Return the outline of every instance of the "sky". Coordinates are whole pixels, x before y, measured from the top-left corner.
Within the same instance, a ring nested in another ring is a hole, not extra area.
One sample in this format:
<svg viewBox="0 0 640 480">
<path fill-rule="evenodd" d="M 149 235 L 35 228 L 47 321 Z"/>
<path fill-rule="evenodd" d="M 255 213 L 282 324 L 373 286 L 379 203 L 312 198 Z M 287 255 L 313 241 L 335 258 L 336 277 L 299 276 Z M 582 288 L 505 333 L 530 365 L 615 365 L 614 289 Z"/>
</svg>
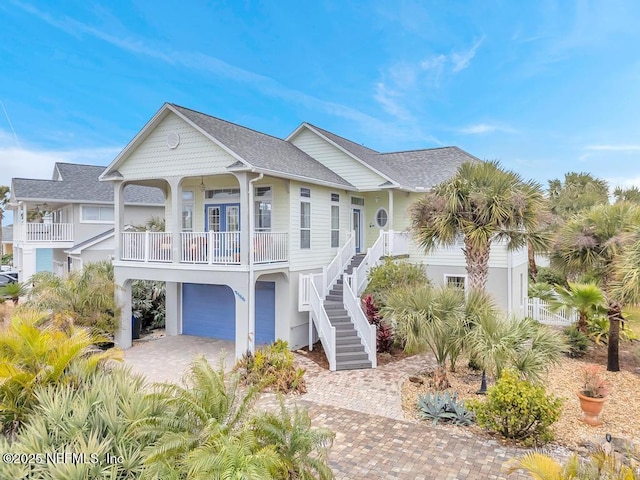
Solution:
<svg viewBox="0 0 640 480">
<path fill-rule="evenodd" d="M 640 2 L 632 0 L 572 1 L 522 1 L 500 0 L 458 1 L 376 0 L 294 1 L 208 0 L 56 1 L 2 0 L 0 12 L 0 185 L 10 185 L 12 177 L 51 178 L 55 161 L 108 165 L 165 102 L 171 102 L 280 137 L 287 137 L 303 120 L 382 152 L 456 145 L 481 159 L 498 160 L 503 166 L 547 186 L 547 181 L 571 171 L 588 172 L 616 186 L 640 185 L 640 28 Z"/>
</svg>

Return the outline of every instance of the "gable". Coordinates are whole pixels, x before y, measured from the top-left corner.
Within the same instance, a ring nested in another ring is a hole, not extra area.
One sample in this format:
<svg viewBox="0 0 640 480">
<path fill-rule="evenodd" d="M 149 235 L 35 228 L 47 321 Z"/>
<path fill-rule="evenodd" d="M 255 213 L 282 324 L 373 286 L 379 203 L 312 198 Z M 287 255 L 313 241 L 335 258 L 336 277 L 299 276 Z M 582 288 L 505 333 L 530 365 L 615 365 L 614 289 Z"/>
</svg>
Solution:
<svg viewBox="0 0 640 480">
<path fill-rule="evenodd" d="M 162 176 L 176 176 L 209 175 L 219 173 L 227 173 L 227 166 L 234 163 L 238 160 L 211 141 L 190 125 L 173 113 L 169 113 L 124 160 L 118 167 L 119 172 L 125 177 L 139 179 L 153 179 Z M 179 135 L 179 144 L 174 148 L 168 147 L 168 138 L 171 133 Z"/>
<path fill-rule="evenodd" d="M 360 190 L 377 190 L 381 184 L 385 183 L 387 180 L 325 140 L 307 128 L 302 128 L 294 137 L 289 140 L 295 146 L 346 180 Z"/>
</svg>

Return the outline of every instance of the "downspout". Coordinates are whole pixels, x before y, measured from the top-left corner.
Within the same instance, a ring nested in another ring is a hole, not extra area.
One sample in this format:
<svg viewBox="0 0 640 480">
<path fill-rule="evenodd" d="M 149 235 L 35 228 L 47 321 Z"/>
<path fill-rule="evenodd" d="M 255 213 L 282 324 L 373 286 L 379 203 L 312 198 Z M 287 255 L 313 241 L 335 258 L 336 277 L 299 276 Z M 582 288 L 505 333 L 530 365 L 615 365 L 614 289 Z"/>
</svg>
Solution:
<svg viewBox="0 0 640 480">
<path fill-rule="evenodd" d="M 255 297 L 254 248 L 255 212 L 253 183 L 263 179 L 264 174 L 260 173 L 256 178 L 249 180 L 249 236 L 249 274 L 248 297 L 248 303 L 249 313 L 248 317 L 249 349 L 251 352 L 255 352 Z"/>
</svg>

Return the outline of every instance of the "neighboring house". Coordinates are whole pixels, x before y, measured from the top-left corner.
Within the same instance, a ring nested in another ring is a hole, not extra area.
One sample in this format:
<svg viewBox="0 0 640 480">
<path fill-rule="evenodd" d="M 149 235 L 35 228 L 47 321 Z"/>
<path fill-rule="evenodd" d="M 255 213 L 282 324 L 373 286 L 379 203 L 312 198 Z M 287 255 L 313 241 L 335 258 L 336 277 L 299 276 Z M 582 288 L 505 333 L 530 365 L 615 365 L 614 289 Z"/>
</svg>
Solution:
<svg viewBox="0 0 640 480">
<path fill-rule="evenodd" d="M 0 255 L 8 255 L 13 254 L 13 225 L 10 225 L 2 227 L 2 243 L 0 251 Z"/>
<path fill-rule="evenodd" d="M 321 338 L 332 369 L 375 367 L 375 335 L 363 314 L 357 297 L 367 283 L 367 271 L 384 255 L 402 255 L 416 262 L 423 262 L 433 282 L 466 286 L 465 260 L 460 247 L 445 249 L 426 256 L 405 235 L 409 222 L 407 207 L 428 189 L 453 175 L 461 163 L 480 160 L 455 147 L 387 153 L 379 153 L 304 122 L 284 140 L 172 104 L 165 104 L 100 176 L 102 180 L 112 182 L 115 188 L 116 220 L 115 273 L 122 310 L 121 328 L 116 340 L 123 349 L 131 346 L 131 280 L 140 279 L 167 281 L 167 333 L 200 335 L 233 340 L 237 357 L 261 344 L 281 338 L 294 349 Z M 490 258 L 489 287 L 505 310 L 521 309 L 527 281 L 526 251 L 508 252 L 504 245 L 494 245 Z M 152 185 L 162 189 L 166 198 L 166 233 L 124 232 L 123 188 L 129 185 Z M 345 283 L 340 277 L 350 263 L 359 264 Z"/>
<path fill-rule="evenodd" d="M 13 241 L 14 267 L 18 270 L 21 281 L 26 281 L 35 273 L 42 271 L 51 271 L 59 274 L 76 269 L 81 269 L 83 264 L 87 262 L 113 258 L 114 248 L 114 218 L 113 187 L 99 181 L 98 176 L 105 170 L 103 166 L 55 163 L 52 180 L 47 180 L 16 178 L 12 179 L 9 208 L 14 210 L 14 224 Z M 133 185 L 125 190 L 124 222 L 133 225 L 143 225 L 152 216 L 164 216 L 165 199 L 159 189 L 143 186 Z"/>
</svg>

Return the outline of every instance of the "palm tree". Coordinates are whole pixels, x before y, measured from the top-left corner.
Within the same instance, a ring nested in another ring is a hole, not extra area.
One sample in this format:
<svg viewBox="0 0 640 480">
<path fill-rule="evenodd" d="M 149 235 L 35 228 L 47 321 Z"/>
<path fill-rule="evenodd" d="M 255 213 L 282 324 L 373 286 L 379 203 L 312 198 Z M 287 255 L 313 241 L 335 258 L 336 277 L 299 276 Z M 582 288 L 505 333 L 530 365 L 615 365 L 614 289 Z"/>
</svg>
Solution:
<svg viewBox="0 0 640 480">
<path fill-rule="evenodd" d="M 465 310 L 464 293 L 461 289 L 447 287 L 431 288 L 428 284 L 416 287 L 404 287 L 392 290 L 387 297 L 387 305 L 382 309 L 383 317 L 392 321 L 395 337 L 400 340 L 405 351 L 409 353 L 415 353 L 429 350 L 435 357 L 437 368 L 434 374 L 434 383 L 437 389 L 444 389 L 448 387 L 448 382 L 446 372 L 446 362 L 453 351 L 456 356 L 459 349 L 459 336 L 451 333 L 463 328 L 465 321 Z"/>
<path fill-rule="evenodd" d="M 579 212 L 597 205 L 609 204 L 608 193 L 609 193 L 607 181 L 592 176 L 591 174 L 583 172 L 578 173 L 574 172 L 567 172 L 564 177 L 564 182 L 558 179 L 550 180 L 548 194 L 551 205 L 551 212 L 565 219 L 569 218 L 573 215 Z"/>
<path fill-rule="evenodd" d="M 14 305 L 18 304 L 20 298 L 28 293 L 28 284 L 24 283 L 12 282 L 14 283 L 9 283 L 0 288 L 0 296 L 7 297 L 11 299 Z"/>
<path fill-rule="evenodd" d="M 544 199 L 540 185 L 532 181 L 525 181 L 516 173 L 502 169 L 497 162 L 477 162 L 462 164 L 454 177 L 436 186 L 411 207 L 412 230 L 420 245 L 428 252 L 440 246 L 453 246 L 461 237 L 464 242 L 463 252 L 465 256 L 470 289 L 484 289 L 487 283 L 489 258 L 492 241 L 506 240 L 510 249 L 525 247 L 530 239 L 534 244 L 534 248 L 543 249 L 547 237 L 540 234 L 534 236 L 529 234 L 539 231 L 539 213 L 544 203 Z"/>
<path fill-rule="evenodd" d="M 619 257 L 615 266 L 616 279 L 613 283 L 613 293 L 615 297 L 620 299 L 623 303 L 636 304 L 640 303 L 640 237 L 635 242 L 631 243 L 625 250 L 624 254 Z"/>
<path fill-rule="evenodd" d="M 588 334 L 588 320 L 597 315 L 606 315 L 607 311 L 607 302 L 604 292 L 598 286 L 593 283 L 582 284 L 569 282 L 568 288 L 560 286 L 555 286 L 555 291 L 557 295 L 551 302 L 551 309 L 555 311 L 563 309 L 572 309 L 577 311 L 578 317 L 577 328 L 584 334 Z"/>
<path fill-rule="evenodd" d="M 115 301 L 115 286 L 112 263 L 107 261 L 86 264 L 83 270 L 70 272 L 66 277 L 60 277 L 50 272 L 39 272 L 32 277 L 33 286 L 28 299 L 25 303 L 32 308 L 51 311 L 57 317 L 61 319 L 72 319 L 76 324 L 97 329 L 100 333 L 113 334 L 118 327 L 118 307 Z"/>
<path fill-rule="evenodd" d="M 598 205 L 574 216 L 560 229 L 555 239 L 551 260 L 553 265 L 574 278 L 586 274 L 599 280 L 599 284 L 605 293 L 607 302 L 609 325 L 607 371 L 619 371 L 619 334 L 622 317 L 622 302 L 625 298 L 620 298 L 613 287 L 617 274 L 616 265 L 621 259 L 626 247 L 633 243 L 640 226 L 640 206 L 627 202 L 619 202 L 612 205 Z"/>
</svg>

